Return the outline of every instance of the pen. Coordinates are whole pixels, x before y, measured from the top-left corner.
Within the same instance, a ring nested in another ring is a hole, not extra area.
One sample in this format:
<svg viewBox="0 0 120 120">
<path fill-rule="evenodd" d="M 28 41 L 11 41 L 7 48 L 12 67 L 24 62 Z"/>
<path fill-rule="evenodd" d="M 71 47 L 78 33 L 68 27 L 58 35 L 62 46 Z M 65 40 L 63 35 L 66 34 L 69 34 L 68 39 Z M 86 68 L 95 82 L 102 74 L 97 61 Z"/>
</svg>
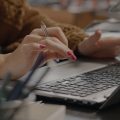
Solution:
<svg viewBox="0 0 120 120">
<path fill-rule="evenodd" d="M 47 31 L 47 28 L 44 22 L 42 20 L 41 24 L 41 28 L 44 33 L 45 37 L 49 37 L 49 35 Z"/>
<path fill-rule="evenodd" d="M 7 99 L 8 100 L 13 100 L 20 99 L 21 95 L 22 97 L 23 91 L 30 80 L 35 71 L 39 65 L 41 65 L 44 61 L 45 57 L 43 52 L 41 52 L 38 56 L 35 63 L 32 68 L 30 72 L 24 81 L 22 82 L 18 80 L 15 86 L 14 87 L 11 91 Z"/>
<path fill-rule="evenodd" d="M 43 73 L 40 77 L 38 81 L 31 87 L 30 86 L 29 90 L 25 95 L 25 97 L 29 96 L 30 93 L 34 91 L 37 86 L 43 79 L 48 72 L 49 72 L 50 68 L 50 67 L 47 66 L 47 69 L 46 67 Z"/>
<path fill-rule="evenodd" d="M 42 20 L 41 24 L 41 28 L 45 36 L 45 37 L 49 37 L 49 35 L 47 31 L 47 28 L 44 22 Z M 47 62 L 47 66 L 50 67 L 51 67 L 55 64 L 56 64 L 54 60 L 48 60 Z M 58 61 L 58 60 L 57 59 L 57 61 Z"/>
</svg>

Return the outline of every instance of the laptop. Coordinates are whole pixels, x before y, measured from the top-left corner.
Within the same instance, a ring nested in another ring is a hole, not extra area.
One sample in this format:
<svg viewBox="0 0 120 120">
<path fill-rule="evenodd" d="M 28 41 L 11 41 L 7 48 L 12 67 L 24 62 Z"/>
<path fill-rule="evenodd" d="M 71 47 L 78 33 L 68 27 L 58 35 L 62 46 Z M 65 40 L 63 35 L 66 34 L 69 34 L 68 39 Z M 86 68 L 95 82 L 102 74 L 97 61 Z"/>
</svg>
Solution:
<svg viewBox="0 0 120 120">
<path fill-rule="evenodd" d="M 86 59 L 81 60 L 81 59 L 76 62 L 68 61 L 70 60 L 65 60 L 54 65 L 53 66 L 50 71 L 43 80 L 36 88 L 35 93 L 40 97 L 38 98 L 43 100 L 44 101 L 51 101 L 66 104 L 70 104 L 79 105 L 83 106 L 94 107 L 100 110 L 107 108 L 115 104 L 116 104 L 120 103 L 120 62 L 108 62 L 110 63 L 103 61 L 89 61 Z M 33 77 L 33 81 L 39 79 L 39 75 L 43 70 L 44 72 L 45 67 L 40 68 L 42 69 L 37 70 L 36 77 Z M 114 6 L 112 10 L 115 9 Z M 119 5 L 120 5 L 120 4 L 116 4 Z"/>
<path fill-rule="evenodd" d="M 120 99 L 120 86 L 119 88 L 120 82 L 120 63 L 118 62 L 112 62 L 108 63 L 104 62 L 100 62 L 84 60 L 79 60 L 76 62 L 74 62 L 67 60 L 60 63 L 57 63 L 57 65 L 53 66 L 49 72 L 44 78 L 41 83 L 38 84 L 35 91 L 36 95 L 40 97 L 38 98 L 44 101 L 44 102 L 48 101 L 60 103 L 65 104 L 77 105 L 102 109 L 106 108 L 109 106 L 119 103 Z M 44 66 L 43 68 L 39 69 L 36 74 L 37 78 L 35 76 L 32 82 L 36 82 L 34 80 L 38 79 L 39 73 L 43 72 L 45 68 Z"/>
</svg>

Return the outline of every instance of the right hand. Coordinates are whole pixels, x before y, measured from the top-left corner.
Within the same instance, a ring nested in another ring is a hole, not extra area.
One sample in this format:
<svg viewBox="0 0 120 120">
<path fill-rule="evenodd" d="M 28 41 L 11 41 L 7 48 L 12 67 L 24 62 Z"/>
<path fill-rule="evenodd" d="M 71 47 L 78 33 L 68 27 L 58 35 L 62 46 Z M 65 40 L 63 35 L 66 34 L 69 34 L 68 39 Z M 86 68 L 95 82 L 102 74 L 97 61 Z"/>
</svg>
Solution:
<svg viewBox="0 0 120 120">
<path fill-rule="evenodd" d="M 113 58 L 119 55 L 120 55 L 120 36 L 112 37 L 113 36 L 109 37 L 105 37 L 101 38 L 102 34 L 100 33 L 102 32 L 97 30 L 94 34 L 90 36 L 81 42 L 79 43 L 78 48 L 79 52 L 84 55 L 87 56 L 97 58 Z"/>
</svg>

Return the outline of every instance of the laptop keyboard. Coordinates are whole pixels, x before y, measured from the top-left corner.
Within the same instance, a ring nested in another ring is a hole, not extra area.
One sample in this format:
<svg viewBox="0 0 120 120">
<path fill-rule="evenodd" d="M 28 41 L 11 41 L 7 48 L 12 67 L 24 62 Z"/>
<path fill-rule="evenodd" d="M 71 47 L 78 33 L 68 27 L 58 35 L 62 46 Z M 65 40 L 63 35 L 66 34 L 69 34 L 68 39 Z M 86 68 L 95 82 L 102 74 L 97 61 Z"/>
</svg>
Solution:
<svg viewBox="0 0 120 120">
<path fill-rule="evenodd" d="M 42 84 L 41 84 L 36 88 L 42 91 L 44 91 L 56 93 L 75 96 L 85 97 L 94 93 L 96 93 L 107 89 L 115 86 L 119 86 L 120 84 L 120 63 L 114 63 L 116 64 L 112 64 L 99 69 L 88 72 L 81 74 L 79 74 L 75 76 L 67 78 L 57 81 L 50 82 Z"/>
</svg>

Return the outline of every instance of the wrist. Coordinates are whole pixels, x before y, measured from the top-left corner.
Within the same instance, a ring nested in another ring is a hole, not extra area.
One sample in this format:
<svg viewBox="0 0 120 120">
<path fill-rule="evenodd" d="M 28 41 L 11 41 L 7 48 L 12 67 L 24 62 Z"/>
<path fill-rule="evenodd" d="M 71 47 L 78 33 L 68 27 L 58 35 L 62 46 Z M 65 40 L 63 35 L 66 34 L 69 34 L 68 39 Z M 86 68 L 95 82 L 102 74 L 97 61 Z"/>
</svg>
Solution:
<svg viewBox="0 0 120 120">
<path fill-rule="evenodd" d="M 87 37 L 85 37 L 84 40 L 78 43 L 77 48 L 78 53 L 83 56 L 88 56 L 89 55 L 88 52 L 89 54 L 88 47 L 88 42 L 85 41 L 89 38 Z"/>
<path fill-rule="evenodd" d="M 81 46 L 81 42 L 79 42 L 79 44 L 77 46 L 76 51 L 79 56 L 83 56 L 84 54 L 83 55 L 81 48 L 82 50 Z"/>
</svg>

